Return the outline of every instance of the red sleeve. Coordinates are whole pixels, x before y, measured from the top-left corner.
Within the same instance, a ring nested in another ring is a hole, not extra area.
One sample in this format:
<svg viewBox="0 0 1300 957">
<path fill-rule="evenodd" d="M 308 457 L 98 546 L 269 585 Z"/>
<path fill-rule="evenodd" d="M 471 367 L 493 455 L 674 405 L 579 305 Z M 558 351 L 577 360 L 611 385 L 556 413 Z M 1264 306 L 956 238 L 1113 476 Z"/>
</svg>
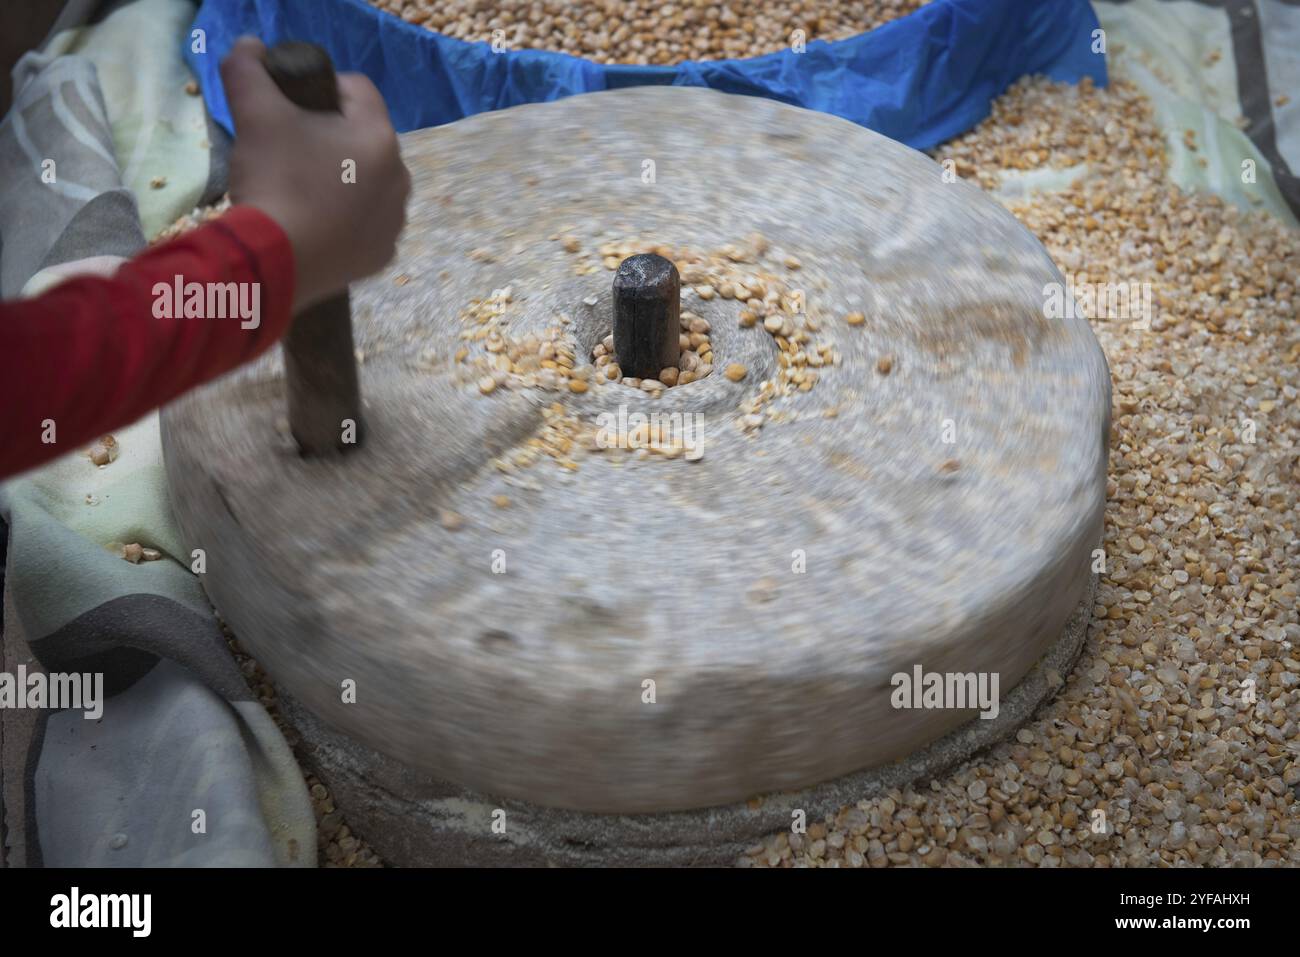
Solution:
<svg viewBox="0 0 1300 957">
<path fill-rule="evenodd" d="M 274 220 L 254 207 L 234 207 L 218 220 L 151 249 L 122 265 L 112 278 L 71 278 L 34 299 L 0 303 L 0 479 L 91 444 L 98 436 L 131 423 L 149 411 L 261 354 L 282 336 L 290 323 L 295 280 L 293 253 L 288 237 Z M 48 443 L 52 421 L 55 442 Z"/>
</svg>

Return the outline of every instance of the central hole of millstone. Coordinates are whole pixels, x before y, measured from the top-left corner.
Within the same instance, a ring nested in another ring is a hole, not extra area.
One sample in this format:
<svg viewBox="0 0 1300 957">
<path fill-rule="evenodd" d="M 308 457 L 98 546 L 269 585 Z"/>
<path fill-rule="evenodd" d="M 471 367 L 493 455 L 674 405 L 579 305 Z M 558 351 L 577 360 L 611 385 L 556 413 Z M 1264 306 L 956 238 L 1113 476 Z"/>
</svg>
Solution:
<svg viewBox="0 0 1300 957">
<path fill-rule="evenodd" d="M 714 368 L 714 356 L 710 337 L 711 329 L 709 322 L 694 312 L 682 309 L 679 322 L 679 339 L 680 355 L 676 365 L 662 369 L 656 378 L 640 378 L 624 375 L 615 352 L 613 333 L 608 333 L 593 348 L 591 358 L 598 371 L 606 380 L 617 382 L 652 393 L 699 380 L 711 374 Z"/>
</svg>

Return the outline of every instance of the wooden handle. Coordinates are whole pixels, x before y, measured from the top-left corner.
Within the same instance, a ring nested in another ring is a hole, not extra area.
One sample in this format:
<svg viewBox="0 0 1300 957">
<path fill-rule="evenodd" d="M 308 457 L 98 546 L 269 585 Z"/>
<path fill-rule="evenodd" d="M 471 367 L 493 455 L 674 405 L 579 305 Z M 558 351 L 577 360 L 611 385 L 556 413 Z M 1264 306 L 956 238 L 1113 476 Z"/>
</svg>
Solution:
<svg viewBox="0 0 1300 957">
<path fill-rule="evenodd" d="M 339 99 L 336 76 L 330 57 L 322 48 L 314 44 L 296 41 L 288 41 L 267 49 L 264 61 L 269 74 L 286 97 L 301 108 L 316 111 L 339 111 Z"/>
<path fill-rule="evenodd" d="M 337 450 L 346 451 L 361 443 L 362 431 L 358 373 L 353 339 L 349 296 L 347 291 L 298 313 L 283 341 L 288 397 L 288 415 L 291 431 L 302 455 L 317 455 Z M 292 41 L 268 48 L 264 60 L 267 71 L 285 96 L 301 108 L 316 111 L 339 111 L 339 96 L 334 68 L 328 53 L 314 44 Z"/>
</svg>

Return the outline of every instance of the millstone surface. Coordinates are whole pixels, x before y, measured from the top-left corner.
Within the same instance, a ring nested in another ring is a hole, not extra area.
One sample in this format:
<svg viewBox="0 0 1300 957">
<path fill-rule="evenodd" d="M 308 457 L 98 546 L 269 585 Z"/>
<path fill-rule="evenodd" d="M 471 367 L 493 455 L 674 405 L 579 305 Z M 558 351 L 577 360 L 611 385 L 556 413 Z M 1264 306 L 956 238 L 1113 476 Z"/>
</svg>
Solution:
<svg viewBox="0 0 1300 957">
<path fill-rule="evenodd" d="M 275 354 L 177 402 L 163 414 L 163 440 L 175 511 L 192 547 L 206 549 L 205 586 L 217 609 L 283 688 L 329 723 L 418 770 L 485 794 L 580 810 L 632 813 L 710 806 L 801 787 L 901 758 L 972 717 L 971 710 L 895 710 L 890 677 L 898 672 L 997 672 L 1005 694 L 1047 650 L 1081 600 L 1101 528 L 1109 405 L 1108 367 L 1084 319 L 1045 319 L 1044 285 L 1064 281 L 1038 242 L 998 205 L 913 150 L 844 121 L 769 101 L 688 88 L 636 88 L 514 108 L 402 137 L 416 192 L 395 266 L 352 290 L 366 431 L 364 446 L 334 459 L 303 460 L 285 430 L 282 364 Z M 761 231 L 775 261 L 796 255 L 808 311 L 843 358 L 811 390 L 773 403 L 781 415 L 750 435 L 737 428 L 738 404 L 778 371 L 776 342 L 760 328 L 739 328 L 735 301 L 683 298 L 683 305 L 712 322 L 715 362 L 747 366 L 743 383 L 715 374 L 652 398 L 619 383 L 561 399 L 583 421 L 618 410 L 703 413 L 705 457 L 692 463 L 609 452 L 581 456 L 573 473 L 545 460 L 516 476 L 489 463 L 534 435 L 557 393 L 498 390 L 486 396 L 456 378 L 466 304 L 509 285 L 511 334 L 539 333 L 564 312 L 580 364 L 610 328 L 611 271 L 575 274 L 574 257 L 549 238 L 562 228 L 588 247 L 631 237 L 712 250 Z M 465 516 L 463 528 L 444 528 L 444 509 Z M 356 682 L 356 703 L 341 701 L 346 680 Z M 643 182 L 644 159 L 655 160 L 655 182 Z M 859 327 L 841 321 L 852 310 L 868 317 Z M 801 549 L 807 571 L 791 571 Z"/>
</svg>

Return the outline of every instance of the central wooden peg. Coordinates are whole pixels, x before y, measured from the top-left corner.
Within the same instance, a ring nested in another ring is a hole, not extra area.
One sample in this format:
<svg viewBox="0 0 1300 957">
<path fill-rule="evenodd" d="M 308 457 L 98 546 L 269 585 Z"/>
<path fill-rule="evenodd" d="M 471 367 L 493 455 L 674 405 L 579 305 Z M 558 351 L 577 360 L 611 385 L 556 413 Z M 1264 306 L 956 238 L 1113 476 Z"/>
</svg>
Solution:
<svg viewBox="0 0 1300 957">
<path fill-rule="evenodd" d="M 680 281 L 677 269 L 670 260 L 655 254 L 639 254 L 623 260 L 616 273 L 613 284 L 613 334 L 615 356 L 625 376 L 656 379 L 661 370 L 678 365 L 680 351 Z"/>
</svg>

